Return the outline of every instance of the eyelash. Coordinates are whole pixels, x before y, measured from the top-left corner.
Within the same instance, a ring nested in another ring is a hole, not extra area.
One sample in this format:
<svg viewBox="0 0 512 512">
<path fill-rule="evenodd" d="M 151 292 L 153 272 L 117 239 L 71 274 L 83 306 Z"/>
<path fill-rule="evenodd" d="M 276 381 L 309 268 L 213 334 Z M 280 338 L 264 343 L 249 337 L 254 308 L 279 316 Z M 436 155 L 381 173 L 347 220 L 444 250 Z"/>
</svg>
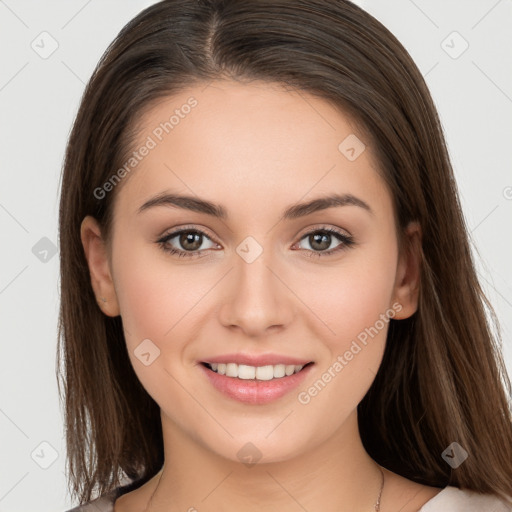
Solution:
<svg viewBox="0 0 512 512">
<path fill-rule="evenodd" d="M 353 237 L 344 234 L 332 228 L 324 227 L 326 228 L 318 228 L 306 233 L 300 238 L 299 242 L 303 239 L 313 234 L 320 233 L 326 233 L 335 236 L 341 243 L 335 248 L 328 251 L 319 252 L 306 249 L 300 249 L 310 253 L 307 257 L 324 257 L 332 256 L 343 250 L 345 250 L 351 247 L 355 244 Z M 167 245 L 168 241 L 183 233 L 192 233 L 199 234 L 211 240 L 211 238 L 202 230 L 195 228 L 184 228 L 165 235 L 156 241 L 156 242 L 164 252 L 186 258 L 202 257 L 198 255 L 205 250 L 191 251 L 183 251 L 168 247 Z"/>
</svg>

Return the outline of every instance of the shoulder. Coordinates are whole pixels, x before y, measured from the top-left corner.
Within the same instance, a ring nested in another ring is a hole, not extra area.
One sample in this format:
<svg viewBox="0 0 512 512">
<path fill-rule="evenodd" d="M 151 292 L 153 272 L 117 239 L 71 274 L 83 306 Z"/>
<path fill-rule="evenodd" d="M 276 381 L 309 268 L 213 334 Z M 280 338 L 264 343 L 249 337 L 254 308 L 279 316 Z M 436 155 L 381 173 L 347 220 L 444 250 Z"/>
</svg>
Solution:
<svg viewBox="0 0 512 512">
<path fill-rule="evenodd" d="M 508 504 L 497 496 L 488 494 L 483 494 L 473 491 L 465 489 L 463 490 L 456 487 L 447 486 L 440 492 L 425 504 L 418 512 L 512 512 L 512 504 Z"/>
<path fill-rule="evenodd" d="M 66 511 L 67 512 L 114 512 L 114 504 L 119 497 L 137 488 L 141 485 L 141 481 L 126 478 L 121 485 L 93 500 Z"/>
<path fill-rule="evenodd" d="M 69 510 L 68 512 L 114 512 L 114 503 L 117 496 L 117 488 L 116 490 L 102 496 L 87 503 Z"/>
</svg>

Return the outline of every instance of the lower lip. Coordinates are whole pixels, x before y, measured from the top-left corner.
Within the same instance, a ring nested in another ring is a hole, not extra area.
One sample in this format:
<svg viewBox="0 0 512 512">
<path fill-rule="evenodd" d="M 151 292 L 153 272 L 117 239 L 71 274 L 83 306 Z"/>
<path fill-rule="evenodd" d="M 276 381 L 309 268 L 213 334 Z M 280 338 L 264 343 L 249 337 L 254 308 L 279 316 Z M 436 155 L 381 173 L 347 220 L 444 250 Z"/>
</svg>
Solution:
<svg viewBox="0 0 512 512">
<path fill-rule="evenodd" d="M 221 375 L 211 370 L 202 364 L 199 365 L 213 386 L 225 395 L 231 398 L 246 404 L 259 405 L 270 403 L 282 397 L 290 392 L 301 384 L 311 369 L 314 364 L 310 364 L 297 373 L 287 376 L 266 381 L 253 379 L 245 380 Z"/>
</svg>

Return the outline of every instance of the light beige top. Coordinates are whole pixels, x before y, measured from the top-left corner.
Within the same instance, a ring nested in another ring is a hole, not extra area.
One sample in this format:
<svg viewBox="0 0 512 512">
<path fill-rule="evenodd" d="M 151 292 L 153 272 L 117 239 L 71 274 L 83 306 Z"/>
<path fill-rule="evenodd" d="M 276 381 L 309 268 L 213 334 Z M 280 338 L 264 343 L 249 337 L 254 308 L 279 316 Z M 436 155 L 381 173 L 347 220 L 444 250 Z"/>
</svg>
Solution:
<svg viewBox="0 0 512 512">
<path fill-rule="evenodd" d="M 451 486 L 447 486 L 424 505 L 419 512 L 512 512 L 512 506 L 507 504 L 496 496 L 492 495 L 479 494 L 473 491 L 463 490 Z M 121 488 L 117 488 L 113 491 L 80 507 L 76 507 L 66 512 L 114 512 L 114 502 L 122 493 Z"/>
</svg>

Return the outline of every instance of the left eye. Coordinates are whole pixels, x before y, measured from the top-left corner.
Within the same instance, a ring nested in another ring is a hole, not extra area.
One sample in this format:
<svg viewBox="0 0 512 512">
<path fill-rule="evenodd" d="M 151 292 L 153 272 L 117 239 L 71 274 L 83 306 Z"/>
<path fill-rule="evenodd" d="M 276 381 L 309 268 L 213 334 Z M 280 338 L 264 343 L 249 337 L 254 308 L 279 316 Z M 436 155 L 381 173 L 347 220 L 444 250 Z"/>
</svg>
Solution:
<svg viewBox="0 0 512 512">
<path fill-rule="evenodd" d="M 200 230 L 196 229 L 183 229 L 164 236 L 156 241 L 165 252 L 183 257 L 201 257 L 199 253 L 217 246 L 207 234 Z M 309 256 L 316 257 L 327 256 L 336 253 L 353 245 L 354 241 L 352 237 L 330 228 L 323 228 L 306 233 L 300 240 L 307 240 L 311 248 L 302 249 L 310 252 Z M 204 238 L 210 241 L 213 246 L 205 249 L 200 249 Z M 334 237 L 339 240 L 339 244 L 330 250 L 325 250 L 330 247 Z M 183 249 L 177 249 L 169 243 L 176 238 L 178 243 Z"/>
<path fill-rule="evenodd" d="M 312 231 L 303 236 L 300 240 L 306 240 L 312 248 L 312 252 L 311 256 L 319 256 L 330 255 L 344 249 L 349 247 L 354 243 L 352 237 L 339 232 L 335 229 L 324 229 Z M 333 237 L 339 241 L 338 245 L 329 250 L 325 250 L 330 246 L 333 241 Z"/>
<path fill-rule="evenodd" d="M 199 230 L 194 230 L 189 229 L 185 230 L 182 230 L 166 235 L 157 241 L 163 250 L 172 254 L 177 254 L 181 257 L 189 257 L 196 256 L 202 244 L 202 239 L 205 238 L 211 241 L 209 237 L 203 232 Z M 172 247 L 168 247 L 169 242 L 174 239 L 177 239 L 179 244 L 184 250 L 176 249 Z"/>
</svg>

